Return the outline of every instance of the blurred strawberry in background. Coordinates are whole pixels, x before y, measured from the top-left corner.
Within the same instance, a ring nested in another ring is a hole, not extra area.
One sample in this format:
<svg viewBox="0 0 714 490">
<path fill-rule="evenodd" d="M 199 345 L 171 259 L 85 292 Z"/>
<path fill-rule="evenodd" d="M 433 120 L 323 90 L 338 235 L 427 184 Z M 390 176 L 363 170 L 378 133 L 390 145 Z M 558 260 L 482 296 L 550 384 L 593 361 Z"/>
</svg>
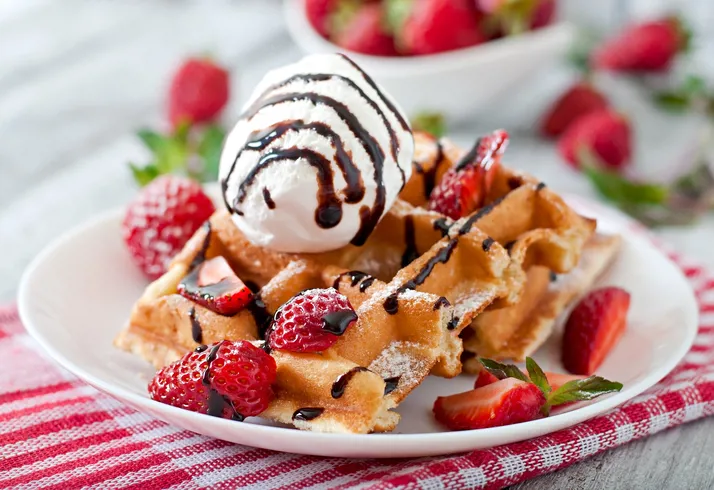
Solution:
<svg viewBox="0 0 714 490">
<path fill-rule="evenodd" d="M 174 127 L 183 122 L 192 123 L 202 123 L 215 119 L 227 103 L 229 96 L 229 74 L 210 59 L 190 58 L 181 65 L 173 77 L 169 91 L 168 104 L 169 119 Z"/>
<path fill-rule="evenodd" d="M 367 54 L 387 56 L 397 56 L 394 38 L 387 32 L 382 5 L 378 3 L 367 3 L 347 11 L 341 12 L 339 10 L 332 15 L 332 28 L 335 32 L 333 39 L 337 45 L 351 51 Z"/>
<path fill-rule="evenodd" d="M 619 71 L 660 71 L 668 69 L 676 55 L 687 48 L 689 39 L 689 33 L 680 20 L 675 17 L 669 17 L 664 19 L 631 25 L 618 35 L 607 41 L 593 53 L 591 62 L 595 68 Z"/>
<path fill-rule="evenodd" d="M 477 45 L 502 36 L 516 34 L 550 24 L 554 19 L 557 5 L 555 0 L 305 0 L 305 7 L 308 20 L 319 34 L 342 48 L 359 53 L 381 56 L 401 56 L 434 54 Z"/>
<path fill-rule="evenodd" d="M 578 168 L 588 160 L 595 158 L 599 166 L 615 169 L 619 169 L 629 163 L 631 152 L 631 130 L 629 121 L 622 115 L 610 109 L 604 109 L 584 115 L 567 128 L 559 142 L 558 149 L 565 160 L 570 164 Z"/>
<path fill-rule="evenodd" d="M 556 137 L 563 133 L 571 124 L 581 117 L 591 112 L 603 109 L 608 106 L 608 102 L 604 95 L 599 92 L 592 84 L 585 81 L 579 81 L 568 89 L 559 97 L 553 105 L 544 115 L 541 120 L 540 127 L 540 131 L 543 136 L 550 137 Z"/>
</svg>

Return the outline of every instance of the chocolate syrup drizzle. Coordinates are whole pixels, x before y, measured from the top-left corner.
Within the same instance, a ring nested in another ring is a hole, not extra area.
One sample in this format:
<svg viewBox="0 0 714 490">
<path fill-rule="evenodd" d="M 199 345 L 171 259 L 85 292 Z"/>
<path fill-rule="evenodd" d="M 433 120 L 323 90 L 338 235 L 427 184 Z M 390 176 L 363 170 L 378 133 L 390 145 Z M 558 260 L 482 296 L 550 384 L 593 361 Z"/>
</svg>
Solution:
<svg viewBox="0 0 714 490">
<path fill-rule="evenodd" d="M 210 220 L 206 220 L 202 226 L 205 231 L 205 236 L 202 244 L 200 248 L 192 260 L 189 266 L 189 271 L 191 271 L 204 262 L 205 262 L 208 249 L 210 245 L 212 233 L 212 228 Z"/>
<path fill-rule="evenodd" d="M 264 187 L 262 191 L 263 197 L 266 204 L 269 209 L 275 209 L 276 205 L 274 200 L 273 200 L 269 190 L 267 187 Z"/>
<path fill-rule="evenodd" d="M 314 419 L 321 415 L 324 411 L 324 408 L 316 407 L 304 407 L 306 408 L 301 408 L 295 411 L 292 416 L 292 421 L 298 420 L 309 421 Z"/>
<path fill-rule="evenodd" d="M 458 326 L 460 319 L 458 316 L 453 316 L 450 320 L 447 325 L 447 330 L 453 330 Z"/>
<path fill-rule="evenodd" d="M 546 184 L 543 182 L 539 182 L 536 187 L 536 191 L 539 191 L 546 187 Z"/>
<path fill-rule="evenodd" d="M 425 264 L 418 274 L 412 279 L 407 281 L 395 291 L 388 296 L 384 302 L 383 306 L 386 312 L 392 315 L 398 313 L 398 298 L 400 294 L 408 290 L 412 290 L 424 283 L 434 269 L 437 264 L 448 262 L 454 250 L 458 244 L 460 237 L 470 232 L 475 222 L 489 213 L 507 196 L 503 196 L 495 200 L 490 204 L 482 208 L 467 219 L 458 231 L 458 236 L 451 238 L 441 250 Z M 435 224 L 440 220 L 436 220 L 434 224 L 435 229 L 441 229 Z M 455 328 L 458 323 L 458 318 L 451 328 Z M 446 228 L 447 236 L 451 227 Z"/>
<path fill-rule="evenodd" d="M 362 294 L 372 285 L 375 280 L 375 278 L 363 272 L 354 270 L 353 271 L 349 271 L 342 274 L 336 278 L 333 284 L 333 288 L 339 291 L 339 286 L 341 282 L 343 277 L 350 277 L 350 283 L 351 287 L 355 287 L 358 283 L 360 285 L 359 289 Z"/>
<path fill-rule="evenodd" d="M 323 318 L 323 323 L 322 330 L 338 336 L 343 335 L 346 330 L 358 317 L 354 311 L 350 310 L 340 310 L 342 311 L 337 311 L 326 314 Z"/>
<path fill-rule="evenodd" d="M 200 323 L 197 317 L 195 307 L 192 306 L 189 312 L 189 317 L 191 322 L 192 330 L 192 337 L 195 342 L 199 344 L 203 344 L 202 333 L 202 328 Z"/>
<path fill-rule="evenodd" d="M 446 307 L 450 306 L 450 303 L 446 297 L 442 296 L 434 303 L 433 309 L 434 311 L 438 310 L 442 307 L 446 306 Z"/>
<path fill-rule="evenodd" d="M 488 252 L 495 241 L 493 238 L 489 237 L 485 238 L 482 243 L 482 248 L 484 252 Z"/>
<path fill-rule="evenodd" d="M 344 203 L 358 203 L 364 197 L 365 189 L 360 173 L 343 147 L 341 139 L 328 125 L 318 122 L 307 124 L 303 121 L 286 121 L 265 130 L 251 134 L 248 142 L 238 153 L 227 175 L 221 181 L 226 207 L 233 212 L 242 215 L 238 207 L 244 200 L 248 189 L 255 181 L 257 175 L 274 162 L 279 161 L 303 159 L 317 169 L 319 185 L 318 194 L 318 207 L 315 212 L 315 220 L 319 227 L 328 228 L 336 226 L 342 218 L 342 203 L 335 192 L 330 162 L 323 156 L 308 148 L 273 149 L 262 155 L 256 165 L 240 184 L 235 202 L 229 203 L 225 197 L 228 183 L 244 150 L 262 151 L 289 130 L 312 129 L 330 140 L 336 151 L 335 159 L 348 184 L 344 192 Z M 374 165 L 374 179 L 377 185 L 374 205 L 360 207 L 360 228 L 351 241 L 356 246 L 363 245 L 383 214 L 386 202 L 386 193 L 383 180 L 384 152 L 376 140 L 344 104 L 330 97 L 312 92 L 302 93 L 298 92 L 284 93 L 268 96 L 273 91 L 297 81 L 316 82 L 331 80 L 340 80 L 361 96 L 382 120 L 390 136 L 392 157 L 396 163 L 402 178 L 402 188 L 406 182 L 405 172 L 398 164 L 399 141 L 389 120 L 376 102 L 372 99 L 351 79 L 340 74 L 297 74 L 268 88 L 241 117 L 249 120 L 264 108 L 287 102 L 307 101 L 330 107 L 347 126 L 366 151 Z M 373 80 L 348 58 L 343 56 L 375 91 L 384 104 L 395 116 L 405 131 L 409 131 L 409 126 L 392 102 L 379 90 Z"/>
<path fill-rule="evenodd" d="M 385 387 L 384 394 L 385 396 L 389 394 L 395 390 L 398 386 L 398 384 L 401 378 L 401 376 L 395 376 L 393 377 L 386 378 L 384 379 L 385 383 Z"/>
<path fill-rule="evenodd" d="M 441 143 L 438 139 L 434 139 L 434 142 L 437 148 L 437 153 L 432 166 L 429 170 L 425 170 L 423 165 L 415 161 L 413 165 L 415 169 L 423 178 L 424 196 L 428 200 L 436 184 L 436 177 L 443 159 L 443 148 Z"/>
<path fill-rule="evenodd" d="M 478 138 L 474 145 L 471 148 L 459 161 L 455 166 L 455 170 L 459 171 L 460 170 L 473 163 L 478 155 L 478 151 L 481 144 L 482 138 Z"/>
<path fill-rule="evenodd" d="M 549 278 L 550 282 L 556 282 L 558 278 L 558 276 L 555 272 L 551 271 L 549 271 Z"/>
<path fill-rule="evenodd" d="M 449 241 L 434 257 L 430 258 L 417 275 L 412 279 L 408 281 L 387 297 L 383 304 L 386 311 L 391 315 L 398 313 L 398 296 L 405 291 L 414 289 L 419 285 L 423 284 L 432 272 L 438 263 L 447 263 L 453 251 L 456 247 L 458 243 L 458 238 L 454 238 Z"/>
<path fill-rule="evenodd" d="M 366 372 L 370 370 L 364 367 L 356 366 L 345 373 L 339 376 L 334 382 L 331 389 L 331 394 L 332 398 L 337 399 L 343 396 L 347 385 L 354 376 L 359 372 Z"/>
<path fill-rule="evenodd" d="M 433 229 L 440 231 L 443 237 L 447 236 L 451 225 L 447 224 L 448 220 L 446 217 L 436 219 L 433 223 Z"/>
<path fill-rule="evenodd" d="M 405 239 L 406 247 L 401 260 L 401 266 L 404 268 L 420 256 L 417 250 L 414 223 L 414 219 L 412 215 L 407 215 L 405 219 Z"/>
</svg>

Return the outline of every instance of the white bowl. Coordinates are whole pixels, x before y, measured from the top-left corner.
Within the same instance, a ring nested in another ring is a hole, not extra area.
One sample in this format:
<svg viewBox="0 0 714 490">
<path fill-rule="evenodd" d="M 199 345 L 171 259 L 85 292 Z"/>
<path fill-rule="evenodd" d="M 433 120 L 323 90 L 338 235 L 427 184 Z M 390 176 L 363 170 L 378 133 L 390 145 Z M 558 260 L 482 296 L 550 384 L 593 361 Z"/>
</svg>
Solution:
<svg viewBox="0 0 714 490">
<path fill-rule="evenodd" d="M 360 65 L 391 94 L 399 101 L 400 105 L 410 117 L 422 111 L 434 111 L 444 114 L 450 122 L 478 117 L 477 112 L 496 97 L 503 96 L 523 83 L 527 83 L 536 72 L 563 57 L 573 37 L 574 29 L 570 23 L 561 22 L 516 36 L 499 39 L 476 46 L 433 55 L 402 57 L 371 56 L 347 51 L 320 36 L 309 23 L 303 7 L 303 0 L 284 0 L 284 12 L 288 29 L 296 43 L 307 53 L 344 52 Z"/>
</svg>

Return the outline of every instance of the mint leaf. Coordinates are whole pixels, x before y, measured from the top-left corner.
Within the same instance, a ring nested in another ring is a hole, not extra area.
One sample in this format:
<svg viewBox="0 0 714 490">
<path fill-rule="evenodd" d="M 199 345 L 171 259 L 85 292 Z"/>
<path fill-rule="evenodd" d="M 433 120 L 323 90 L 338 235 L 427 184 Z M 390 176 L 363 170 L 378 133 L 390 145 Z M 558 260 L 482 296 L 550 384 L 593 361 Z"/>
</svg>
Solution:
<svg viewBox="0 0 714 490">
<path fill-rule="evenodd" d="M 690 107 L 690 96 L 674 91 L 671 92 L 661 92 L 653 94 L 653 102 L 659 107 L 670 112 L 684 112 Z"/>
<path fill-rule="evenodd" d="M 606 198 L 619 204 L 633 205 L 634 204 L 643 204 L 656 205 L 665 203 L 669 195 L 667 187 L 656 184 L 631 182 L 618 174 L 611 171 L 601 170 L 592 165 L 583 163 L 581 157 L 581 167 L 583 171 L 599 193 Z M 582 152 L 578 152 L 580 157 Z"/>
<path fill-rule="evenodd" d="M 547 397 L 551 391 L 551 387 L 549 383 L 545 374 L 537 363 L 531 357 L 526 357 L 526 368 L 528 372 L 531 382 L 537 386 L 543 393 Z"/>
<path fill-rule="evenodd" d="M 622 383 L 611 381 L 598 376 L 592 376 L 582 379 L 569 381 L 550 394 L 547 398 L 546 407 L 552 407 L 571 402 L 591 400 L 605 394 L 619 392 L 623 387 Z"/>
<path fill-rule="evenodd" d="M 529 380 L 521 370 L 517 366 L 510 364 L 503 364 L 489 359 L 481 358 L 480 361 L 486 370 L 498 378 L 503 379 L 511 377 L 524 381 L 529 382 Z"/>
<path fill-rule="evenodd" d="M 428 133 L 437 138 L 442 137 L 446 131 L 446 124 L 443 114 L 436 112 L 422 112 L 415 116 L 412 121 L 412 129 L 418 131 L 423 131 Z"/>
<path fill-rule="evenodd" d="M 204 164 L 204 168 L 200 179 L 204 182 L 217 180 L 218 174 L 220 157 L 225 136 L 225 130 L 221 127 L 216 125 L 212 125 L 205 128 L 201 141 L 198 147 L 198 154 L 203 158 Z"/>
<path fill-rule="evenodd" d="M 138 138 L 143 142 L 146 147 L 154 153 L 159 152 L 163 146 L 167 143 L 168 139 L 164 136 L 152 130 L 144 128 L 146 129 L 140 129 L 137 133 Z"/>
<path fill-rule="evenodd" d="M 188 149 L 186 144 L 173 138 L 171 138 L 164 144 L 156 154 L 156 166 L 160 174 L 174 173 L 179 170 L 184 170 L 188 160 Z"/>
<path fill-rule="evenodd" d="M 159 174 L 157 167 L 153 164 L 149 164 L 145 166 L 141 167 L 135 164 L 130 162 L 129 165 L 133 176 L 138 185 L 142 187 L 146 185 L 158 176 Z"/>
</svg>

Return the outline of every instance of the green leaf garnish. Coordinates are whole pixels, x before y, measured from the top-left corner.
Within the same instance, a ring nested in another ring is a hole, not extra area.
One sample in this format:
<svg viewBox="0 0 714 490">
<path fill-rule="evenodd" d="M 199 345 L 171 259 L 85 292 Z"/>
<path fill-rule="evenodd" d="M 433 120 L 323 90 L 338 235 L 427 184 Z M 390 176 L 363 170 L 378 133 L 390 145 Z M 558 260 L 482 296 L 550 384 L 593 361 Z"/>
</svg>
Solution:
<svg viewBox="0 0 714 490">
<path fill-rule="evenodd" d="M 221 152 L 225 135 L 225 130 L 221 127 L 217 125 L 212 125 L 205 128 L 203 136 L 198 148 L 198 154 L 203 158 L 204 164 L 204 168 L 201 177 L 201 181 L 212 181 L 217 179 Z"/>
<path fill-rule="evenodd" d="M 583 171 L 595 187 L 598 192 L 606 198 L 614 202 L 622 205 L 643 204 L 648 204 L 653 205 L 662 204 L 667 200 L 669 193 L 668 189 L 664 186 L 656 184 L 632 182 L 613 172 L 600 170 L 593 167 L 583 167 Z"/>
<path fill-rule="evenodd" d="M 158 168 L 153 164 L 149 164 L 142 167 L 130 162 L 129 165 L 133 176 L 138 185 L 142 187 L 146 185 L 154 179 L 159 176 Z"/>
<path fill-rule="evenodd" d="M 511 364 L 503 364 L 493 360 L 482 358 L 481 357 L 480 362 L 488 372 L 500 379 L 505 379 L 511 377 L 528 382 L 530 381 L 526 375 L 516 366 Z"/>
<path fill-rule="evenodd" d="M 137 131 L 137 135 L 139 138 L 145 145 L 148 149 L 155 153 L 159 152 L 167 143 L 169 138 L 154 131 L 149 129 L 144 128 Z"/>
<path fill-rule="evenodd" d="M 422 112 L 415 116 L 412 121 L 412 129 L 416 131 L 423 131 L 428 133 L 437 138 L 442 137 L 446 131 L 446 123 L 443 114 L 436 112 Z"/>
<path fill-rule="evenodd" d="M 587 378 L 570 381 L 566 383 L 553 392 L 547 397 L 546 406 L 548 408 L 572 402 L 591 400 L 605 394 L 619 392 L 623 387 L 622 383 L 611 381 L 599 376 L 591 376 Z"/>
<path fill-rule="evenodd" d="M 549 383 L 545 374 L 538 364 L 530 357 L 526 357 L 526 368 L 528 372 L 531 382 L 537 386 L 543 393 L 547 398 L 551 391 L 551 387 Z"/>
</svg>

